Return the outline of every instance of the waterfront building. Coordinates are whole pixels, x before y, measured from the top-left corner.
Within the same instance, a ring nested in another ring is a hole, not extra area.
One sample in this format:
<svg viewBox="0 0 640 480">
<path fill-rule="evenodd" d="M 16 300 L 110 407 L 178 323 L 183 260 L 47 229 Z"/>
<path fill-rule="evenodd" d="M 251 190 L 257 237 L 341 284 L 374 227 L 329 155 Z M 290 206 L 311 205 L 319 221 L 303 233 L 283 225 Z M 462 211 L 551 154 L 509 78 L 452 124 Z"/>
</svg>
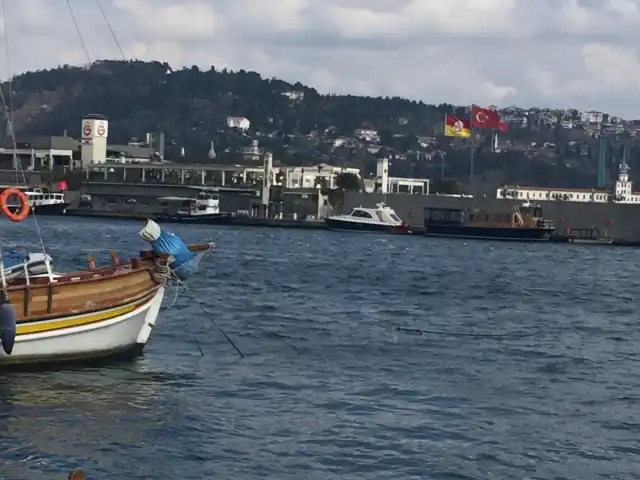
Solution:
<svg viewBox="0 0 640 480">
<path fill-rule="evenodd" d="M 542 201 L 560 201 L 571 202 L 604 203 L 640 204 L 640 192 L 633 192 L 633 183 L 629 178 L 629 167 L 624 161 L 619 167 L 618 179 L 615 183 L 613 191 L 601 189 L 585 189 L 551 188 L 523 186 L 513 186 L 507 185 L 497 188 L 496 199 L 508 199 Z"/>
<path fill-rule="evenodd" d="M 429 195 L 430 191 L 430 179 L 395 177 L 389 176 L 389 158 L 380 158 L 377 163 L 376 177 L 373 181 L 365 181 L 365 191 L 369 193 L 396 194 L 406 194 Z"/>
</svg>

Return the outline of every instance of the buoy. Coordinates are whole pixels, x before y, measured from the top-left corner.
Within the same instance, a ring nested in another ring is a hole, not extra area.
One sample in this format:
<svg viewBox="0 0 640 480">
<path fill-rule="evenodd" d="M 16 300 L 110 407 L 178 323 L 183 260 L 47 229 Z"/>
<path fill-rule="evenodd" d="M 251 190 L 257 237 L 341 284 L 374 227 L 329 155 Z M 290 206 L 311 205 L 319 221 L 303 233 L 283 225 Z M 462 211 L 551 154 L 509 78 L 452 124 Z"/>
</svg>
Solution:
<svg viewBox="0 0 640 480">
<path fill-rule="evenodd" d="M 2 344 L 2 348 L 7 355 L 11 355 L 15 343 L 17 323 L 17 317 L 15 309 L 11 303 L 4 303 L 0 305 L 0 341 Z"/>
<path fill-rule="evenodd" d="M 4 190 L 0 195 L 0 209 L 7 218 L 13 222 L 20 222 L 27 218 L 31 209 L 27 195 L 22 191 L 13 187 L 11 187 Z M 8 204 L 8 200 L 13 195 L 17 196 L 20 205 L 15 213 L 11 211 Z"/>
</svg>

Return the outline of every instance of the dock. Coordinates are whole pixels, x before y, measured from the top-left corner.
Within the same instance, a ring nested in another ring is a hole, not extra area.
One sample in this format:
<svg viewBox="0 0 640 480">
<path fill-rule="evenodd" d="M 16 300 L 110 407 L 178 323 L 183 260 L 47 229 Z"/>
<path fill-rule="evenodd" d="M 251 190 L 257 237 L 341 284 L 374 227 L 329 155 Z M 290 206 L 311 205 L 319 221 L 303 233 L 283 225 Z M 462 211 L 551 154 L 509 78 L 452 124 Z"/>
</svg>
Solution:
<svg viewBox="0 0 640 480">
<path fill-rule="evenodd" d="M 150 217 L 147 215 L 123 212 L 113 212 L 79 208 L 67 208 L 64 216 L 86 217 L 110 219 L 122 219 L 141 220 L 145 220 Z"/>
<path fill-rule="evenodd" d="M 197 225 L 224 226 L 234 226 L 312 230 L 329 230 L 325 222 L 320 220 L 303 220 L 259 218 L 249 216 L 239 215 L 232 217 L 225 218 L 224 221 L 209 223 L 201 223 Z M 640 240 L 614 238 L 600 239 L 600 241 L 579 241 L 571 236 L 558 234 L 552 237 L 547 243 L 559 243 L 581 245 L 613 246 L 622 247 L 640 247 Z M 72 216 L 109 219 L 145 220 L 150 218 L 155 220 L 155 216 L 123 212 L 115 212 L 75 208 L 66 210 L 66 216 Z M 411 225 L 411 233 L 405 235 L 425 237 L 425 230 L 423 226 Z M 469 238 L 461 237 L 449 237 L 449 239 L 469 240 Z M 173 224 L 182 222 L 169 222 Z"/>
</svg>

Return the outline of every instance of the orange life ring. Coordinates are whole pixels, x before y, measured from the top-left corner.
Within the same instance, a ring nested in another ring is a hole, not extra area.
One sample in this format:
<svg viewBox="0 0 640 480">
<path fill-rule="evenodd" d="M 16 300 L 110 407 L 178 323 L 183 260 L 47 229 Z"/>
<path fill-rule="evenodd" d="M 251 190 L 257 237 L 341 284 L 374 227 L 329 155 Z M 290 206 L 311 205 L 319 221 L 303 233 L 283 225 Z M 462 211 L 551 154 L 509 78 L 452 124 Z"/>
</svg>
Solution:
<svg viewBox="0 0 640 480">
<path fill-rule="evenodd" d="M 13 222 L 19 222 L 25 219 L 29 214 L 31 208 L 30 207 L 27 195 L 22 191 L 16 188 L 12 187 L 4 190 L 0 195 L 0 209 L 7 218 Z M 11 195 L 15 195 L 18 197 L 20 204 L 18 211 L 14 213 L 8 208 L 8 200 Z"/>
</svg>

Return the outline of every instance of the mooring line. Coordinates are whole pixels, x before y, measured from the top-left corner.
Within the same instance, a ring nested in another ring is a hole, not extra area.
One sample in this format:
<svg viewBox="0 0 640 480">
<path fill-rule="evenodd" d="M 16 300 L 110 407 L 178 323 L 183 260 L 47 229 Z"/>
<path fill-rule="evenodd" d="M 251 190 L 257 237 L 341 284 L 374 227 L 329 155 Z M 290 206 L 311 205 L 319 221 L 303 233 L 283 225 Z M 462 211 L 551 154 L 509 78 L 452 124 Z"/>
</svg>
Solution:
<svg viewBox="0 0 640 480">
<path fill-rule="evenodd" d="M 488 338 L 521 338 L 530 337 L 533 335 L 529 333 L 499 334 L 488 334 L 468 332 L 456 332 L 440 330 L 425 329 L 405 327 L 398 326 L 394 326 L 394 330 L 397 331 L 409 333 L 414 333 L 422 335 L 429 335 L 452 336 L 465 337 Z"/>
</svg>

